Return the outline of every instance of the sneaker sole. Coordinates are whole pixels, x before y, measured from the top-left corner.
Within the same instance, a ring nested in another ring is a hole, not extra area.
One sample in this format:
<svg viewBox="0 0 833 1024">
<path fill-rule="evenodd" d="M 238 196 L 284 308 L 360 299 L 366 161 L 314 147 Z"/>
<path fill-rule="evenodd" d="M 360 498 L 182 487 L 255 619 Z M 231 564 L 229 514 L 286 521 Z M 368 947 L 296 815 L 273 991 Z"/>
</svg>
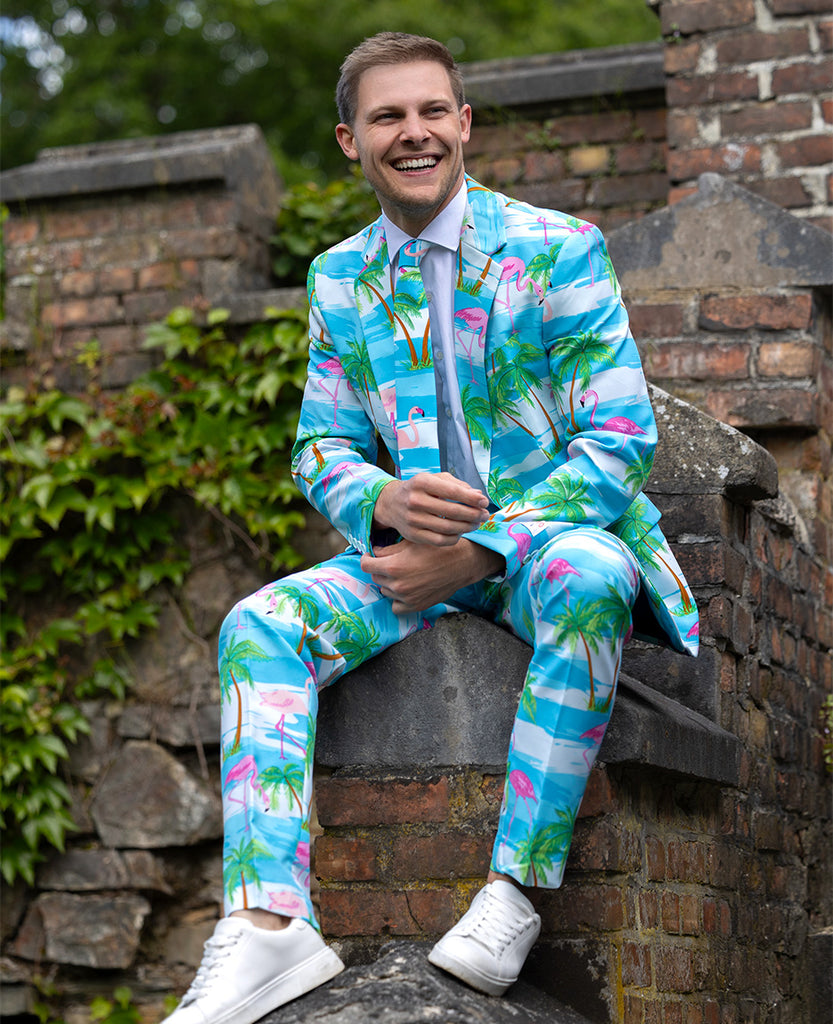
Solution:
<svg viewBox="0 0 833 1024">
<path fill-rule="evenodd" d="M 243 1005 L 216 1019 L 215 1024 L 253 1024 L 267 1013 L 305 994 L 335 977 L 344 970 L 344 965 L 335 952 L 329 947 L 325 947 L 306 960 L 274 979 L 256 993 Z"/>
<path fill-rule="evenodd" d="M 517 978 L 509 981 L 497 979 L 479 971 L 471 965 L 435 947 L 427 956 L 430 963 L 461 980 L 473 988 L 492 996 L 501 996 Z"/>
</svg>

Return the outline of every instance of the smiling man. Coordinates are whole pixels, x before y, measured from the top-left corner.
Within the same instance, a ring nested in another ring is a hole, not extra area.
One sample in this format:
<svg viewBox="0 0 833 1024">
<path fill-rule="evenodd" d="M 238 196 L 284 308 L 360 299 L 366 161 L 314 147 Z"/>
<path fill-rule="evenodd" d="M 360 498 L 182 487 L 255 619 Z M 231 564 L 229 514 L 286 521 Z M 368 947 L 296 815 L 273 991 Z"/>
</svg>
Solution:
<svg viewBox="0 0 833 1024">
<path fill-rule="evenodd" d="M 657 434 L 641 366 L 603 240 L 593 225 L 492 192 L 465 175 L 463 152 L 472 125 L 459 71 L 445 46 L 423 37 L 386 32 L 365 41 L 345 59 L 337 92 L 339 146 L 360 165 L 380 201 L 380 219 L 315 259 L 309 273 L 310 337 L 308 377 L 293 456 L 293 474 L 300 489 L 346 538 L 345 553 L 271 584 L 234 606 L 220 635 L 226 913 L 207 944 L 199 973 L 169 1024 L 244 1024 L 329 980 L 343 965 L 322 939 L 310 897 L 310 809 L 317 692 L 371 657 L 451 611 L 469 611 L 499 622 L 532 646 L 533 654 L 507 750 L 506 786 L 486 881 L 461 921 L 430 950 L 429 961 L 483 992 L 499 996 L 516 980 L 541 925 L 525 887 L 560 887 L 579 804 L 612 709 L 623 644 L 633 632 L 694 655 L 697 647 L 697 608 L 658 526 L 659 514 L 641 492 L 650 468 Z M 380 439 L 393 461 L 393 475 L 376 463 Z M 386 694 L 367 712 L 383 715 Z"/>
</svg>

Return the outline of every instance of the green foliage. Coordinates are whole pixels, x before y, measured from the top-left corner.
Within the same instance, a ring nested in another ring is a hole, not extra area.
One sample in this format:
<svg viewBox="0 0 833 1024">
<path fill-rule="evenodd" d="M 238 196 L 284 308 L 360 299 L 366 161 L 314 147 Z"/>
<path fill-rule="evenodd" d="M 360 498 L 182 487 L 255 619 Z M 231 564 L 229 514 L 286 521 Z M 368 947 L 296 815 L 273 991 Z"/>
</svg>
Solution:
<svg viewBox="0 0 833 1024">
<path fill-rule="evenodd" d="M 221 310 L 210 315 L 208 328 L 198 328 L 189 309 L 178 309 L 148 332 L 147 346 L 162 353 L 162 365 L 113 398 L 69 395 L 56 390 L 25 392 L 13 388 L 0 404 L 0 456 L 2 460 L 0 515 L 0 598 L 5 606 L 0 631 L 0 730 L 4 736 L 0 759 L 0 824 L 3 834 L 0 868 L 9 883 L 19 876 L 30 883 L 45 843 L 60 849 L 72 825 L 69 790 L 60 775 L 69 745 L 90 728 L 78 705 L 83 699 L 124 696 L 126 681 L 119 657 L 123 643 L 155 625 L 160 591 L 180 584 L 188 567 L 184 536 L 189 503 L 210 511 L 272 567 L 297 564 L 290 537 L 304 517 L 291 505 L 296 495 L 289 473 L 288 452 L 294 437 L 306 369 L 306 323 L 302 313 L 276 313 L 238 339 L 228 336 Z M 88 362 L 96 348 L 88 346 L 79 358 Z"/>
<path fill-rule="evenodd" d="M 823 736 L 823 753 L 824 759 L 828 772 L 833 773 L 833 694 L 827 694 L 823 702 L 821 712 L 821 725 Z"/>
<path fill-rule="evenodd" d="M 0 45 L 3 60 L 2 159 L 7 168 L 31 161 L 41 148 L 254 122 L 261 126 L 288 182 L 342 172 L 345 160 L 332 135 L 336 117 L 333 96 L 341 62 L 348 51 L 365 37 L 384 29 L 428 34 L 446 43 L 462 62 L 659 39 L 659 20 L 643 0 L 596 0 L 584 4 L 558 0 L 533 5 L 523 0 L 425 0 L 409 4 L 398 0 L 330 0 L 325 8 L 313 0 L 156 0 L 152 3 L 129 0 L 5 0 Z"/>
<path fill-rule="evenodd" d="M 142 1017 L 139 1011 L 132 1003 L 132 991 L 129 987 L 121 986 L 114 991 L 112 1000 L 100 996 L 93 999 L 89 1007 L 89 1019 L 92 1024 L 141 1024 Z M 40 1000 L 35 1003 L 33 1012 L 43 1024 L 64 1024 L 63 1018 L 59 1016 L 51 997 L 60 997 L 60 992 L 53 984 L 42 981 L 39 987 L 41 996 L 47 998 L 46 1002 Z"/>
<path fill-rule="evenodd" d="M 307 271 L 313 258 L 331 246 L 359 230 L 378 216 L 379 206 L 375 194 L 358 168 L 354 168 L 350 175 L 333 181 L 323 188 L 312 182 L 298 184 L 288 189 L 284 195 L 277 223 L 277 234 L 271 239 L 273 256 L 273 272 L 279 284 L 305 284 Z"/>
</svg>

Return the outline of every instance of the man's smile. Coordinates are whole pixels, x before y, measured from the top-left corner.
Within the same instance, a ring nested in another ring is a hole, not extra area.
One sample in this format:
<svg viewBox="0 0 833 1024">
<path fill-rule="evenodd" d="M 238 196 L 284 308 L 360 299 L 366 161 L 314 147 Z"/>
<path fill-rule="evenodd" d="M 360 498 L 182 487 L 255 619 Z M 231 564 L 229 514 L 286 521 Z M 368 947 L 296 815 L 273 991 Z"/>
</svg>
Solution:
<svg viewBox="0 0 833 1024">
<path fill-rule="evenodd" d="M 422 157 L 414 157 L 402 158 L 391 163 L 396 171 L 414 171 L 434 168 L 439 163 L 439 158 L 434 156 L 424 156 Z"/>
</svg>

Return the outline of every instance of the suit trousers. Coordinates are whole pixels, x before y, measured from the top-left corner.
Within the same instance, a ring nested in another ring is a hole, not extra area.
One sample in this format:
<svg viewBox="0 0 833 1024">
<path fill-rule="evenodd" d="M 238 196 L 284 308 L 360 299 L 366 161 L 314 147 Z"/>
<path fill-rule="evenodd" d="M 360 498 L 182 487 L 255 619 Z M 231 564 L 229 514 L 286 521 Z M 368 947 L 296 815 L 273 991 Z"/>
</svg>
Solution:
<svg viewBox="0 0 833 1024">
<path fill-rule="evenodd" d="M 582 795 L 612 710 L 623 645 L 631 633 L 631 612 L 640 585 L 635 557 L 618 538 L 599 528 L 564 523 L 562 531 L 531 555 L 514 575 L 499 582 L 486 581 L 461 589 L 448 601 L 418 613 L 399 615 L 359 566 L 360 554 L 350 551 L 271 584 L 238 603 L 222 623 L 219 662 L 222 698 L 222 775 L 225 830 L 223 879 L 226 912 L 255 907 L 307 919 L 318 928 L 310 898 L 310 811 L 318 691 L 347 673 L 340 685 L 349 685 L 349 671 L 417 630 L 431 627 L 443 613 L 469 611 L 504 625 L 534 649 L 508 744 L 506 780 L 490 868 L 524 884 L 555 888 L 560 885 Z M 384 692 L 368 714 L 384 714 Z"/>
</svg>

